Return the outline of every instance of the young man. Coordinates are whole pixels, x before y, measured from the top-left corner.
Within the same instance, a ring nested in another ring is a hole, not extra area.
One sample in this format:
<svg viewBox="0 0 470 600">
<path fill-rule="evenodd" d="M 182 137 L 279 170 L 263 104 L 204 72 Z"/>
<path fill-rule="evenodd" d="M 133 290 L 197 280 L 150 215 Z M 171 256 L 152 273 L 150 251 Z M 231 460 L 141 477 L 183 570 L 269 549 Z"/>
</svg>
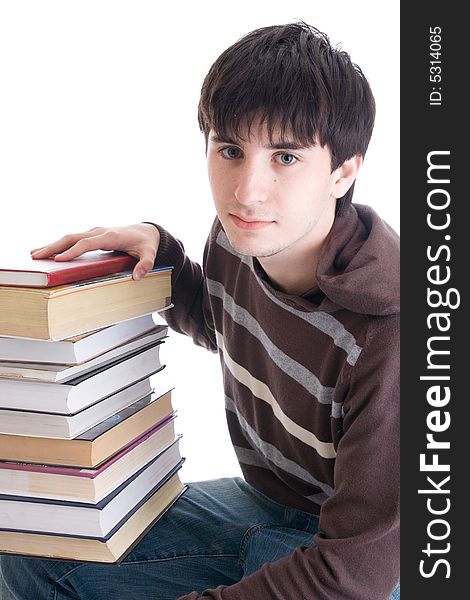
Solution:
<svg viewBox="0 0 470 600">
<path fill-rule="evenodd" d="M 133 274 L 137 280 L 156 263 L 174 265 L 173 292 L 175 308 L 164 315 L 172 329 L 191 335 L 197 343 L 219 353 L 223 371 L 228 426 L 244 477 L 195 483 L 118 567 L 5 556 L 0 561 L 7 599 L 98 598 L 261 600 L 376 600 L 399 597 L 399 291 L 397 235 L 368 207 L 351 204 L 354 182 L 372 133 L 375 103 L 367 81 L 346 53 L 332 48 L 326 36 L 303 23 L 263 28 L 247 35 L 219 56 L 203 83 L 198 121 L 205 136 L 209 176 L 217 214 L 206 246 L 203 268 L 187 258 L 182 245 L 161 227 L 148 223 L 70 235 L 33 253 L 36 259 L 59 253 L 57 260 L 67 260 L 93 249 L 121 249 L 139 258 Z"/>
</svg>

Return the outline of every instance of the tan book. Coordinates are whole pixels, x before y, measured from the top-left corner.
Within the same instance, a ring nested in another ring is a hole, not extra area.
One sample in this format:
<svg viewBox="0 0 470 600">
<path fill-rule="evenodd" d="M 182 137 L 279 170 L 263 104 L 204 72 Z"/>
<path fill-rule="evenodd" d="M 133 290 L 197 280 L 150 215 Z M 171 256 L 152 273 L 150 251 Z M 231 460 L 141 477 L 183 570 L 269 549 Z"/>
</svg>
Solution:
<svg viewBox="0 0 470 600">
<path fill-rule="evenodd" d="M 139 507 L 128 516 L 115 532 L 109 536 L 102 539 L 32 533 L 19 531 L 12 531 L 0 530 L 0 552 L 36 556 L 84 561 L 113 563 L 121 561 L 132 549 L 152 526 L 184 492 L 188 488 L 180 480 L 177 472 L 167 480 Z"/>
<path fill-rule="evenodd" d="M 0 335 L 15 336 L 47 340 L 60 340 L 143 315 L 163 310 L 171 306 L 171 267 L 153 269 L 140 281 L 133 280 L 131 273 L 121 273 L 83 281 L 77 283 L 45 288 L 39 288 L 0 286 Z"/>
<path fill-rule="evenodd" d="M 98 467 L 91 469 L 0 461 L 0 489 L 2 494 L 13 496 L 51 499 L 75 502 L 97 503 L 143 467 L 180 437 L 175 434 L 175 417 L 171 416 L 167 421 L 159 424 Z"/>
<path fill-rule="evenodd" d="M 0 460 L 89 468 L 93 468 L 99 465 L 144 434 L 156 424 L 173 414 L 171 390 L 159 397 L 154 393 L 141 399 L 103 421 L 79 436 L 72 439 L 66 439 L 0 434 Z"/>
</svg>

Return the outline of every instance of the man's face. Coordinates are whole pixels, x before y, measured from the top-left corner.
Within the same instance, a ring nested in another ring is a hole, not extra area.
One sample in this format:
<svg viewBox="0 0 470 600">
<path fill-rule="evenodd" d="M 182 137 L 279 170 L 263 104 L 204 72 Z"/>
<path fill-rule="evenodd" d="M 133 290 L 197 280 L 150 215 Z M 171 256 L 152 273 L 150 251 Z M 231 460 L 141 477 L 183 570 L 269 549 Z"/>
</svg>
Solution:
<svg viewBox="0 0 470 600">
<path fill-rule="evenodd" d="M 285 258 L 299 256 L 322 243 L 333 223 L 336 202 L 335 185 L 338 175 L 336 171 L 331 174 L 331 158 L 329 148 L 320 146 L 300 147 L 288 139 L 281 140 L 275 129 L 271 146 L 266 127 L 255 123 L 248 141 L 219 139 L 214 131 L 210 131 L 207 150 L 208 172 L 217 214 L 232 246 L 240 254 L 252 256 Z"/>
</svg>

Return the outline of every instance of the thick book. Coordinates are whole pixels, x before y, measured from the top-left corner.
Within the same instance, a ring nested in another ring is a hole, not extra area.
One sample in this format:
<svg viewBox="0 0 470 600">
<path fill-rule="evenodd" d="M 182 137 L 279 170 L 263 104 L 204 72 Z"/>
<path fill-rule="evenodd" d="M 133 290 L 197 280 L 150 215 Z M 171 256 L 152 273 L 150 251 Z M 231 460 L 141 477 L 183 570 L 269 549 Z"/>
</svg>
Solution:
<svg viewBox="0 0 470 600">
<path fill-rule="evenodd" d="M 74 366 L 84 363 L 96 358 L 105 353 L 138 338 L 152 330 L 164 332 L 162 336 L 166 335 L 167 327 L 163 325 L 156 325 L 151 314 L 141 316 L 131 319 L 90 332 L 59 341 L 33 339 L 22 337 L 0 336 L 0 360 L 12 362 L 57 364 Z"/>
<path fill-rule="evenodd" d="M 78 436 L 124 408 L 152 393 L 150 378 L 147 377 L 102 400 L 75 414 L 68 415 L 38 412 L 0 409 L 0 434 L 24 436 L 31 436 L 70 439 Z M 155 392 L 160 395 L 169 390 L 163 388 Z"/>
<path fill-rule="evenodd" d="M 4 434 L 0 434 L 0 460 L 89 468 L 97 467 L 145 434 L 158 423 L 164 420 L 174 413 L 170 391 L 161 396 L 154 393 L 130 405 L 126 408 L 111 416 L 74 439 L 61 439 L 31 436 L 19 436 Z"/>
<path fill-rule="evenodd" d="M 145 502 L 128 515 L 119 528 L 110 535 L 99 538 L 91 538 L 43 534 L 18 531 L 0 530 L 0 553 L 9 553 L 40 557 L 58 558 L 90 562 L 115 563 L 122 561 L 151 528 L 189 487 L 181 482 L 178 472 L 168 474 L 168 478 L 163 480 Z"/>
<path fill-rule="evenodd" d="M 157 372 L 163 368 L 160 357 L 161 340 L 151 347 L 140 349 L 133 354 L 119 359 L 112 363 L 80 376 L 65 383 L 52 383 L 48 382 L 19 380 L 4 378 L 0 379 L 0 408 L 59 414 L 74 414 L 95 403 Z"/>
<path fill-rule="evenodd" d="M 19 496 L 0 495 L 0 529 L 27 531 L 41 533 L 101 538 L 113 534 L 133 510 L 147 500 L 164 477 L 182 463 L 182 459 L 179 447 L 179 438 L 171 445 L 100 501 L 95 504 Z"/>
<path fill-rule="evenodd" d="M 18 255 L 8 260 L 8 267 L 0 268 L 0 285 L 42 287 L 50 287 L 129 270 L 132 270 L 138 260 L 126 253 L 120 252 L 94 251 L 85 254 L 70 261 L 56 261 L 52 258 L 34 260 L 28 252 L 22 256 Z"/>
<path fill-rule="evenodd" d="M 152 429 L 98 467 L 90 469 L 0 461 L 0 490 L 7 495 L 32 497 L 91 503 L 97 503 L 139 470 L 174 442 L 178 437 L 175 432 L 175 415 L 170 415 L 167 419 L 155 425 Z"/>
<path fill-rule="evenodd" d="M 5 361 L 0 361 L 0 378 L 6 378 L 24 381 L 39 381 L 55 383 L 65 383 L 79 376 L 109 365 L 119 359 L 129 356 L 137 351 L 151 346 L 166 337 L 167 327 L 158 327 L 120 346 L 102 354 L 86 362 L 75 365 L 66 366 L 58 364 L 28 363 Z"/>
<path fill-rule="evenodd" d="M 171 306 L 171 267 L 156 267 L 138 281 L 133 280 L 130 272 L 114 274 L 70 284 L 46 288 L 35 288 L 0 286 L 0 335 L 22 337 L 47 340 L 60 340 L 78 335 L 136 317 L 164 310 Z"/>
</svg>

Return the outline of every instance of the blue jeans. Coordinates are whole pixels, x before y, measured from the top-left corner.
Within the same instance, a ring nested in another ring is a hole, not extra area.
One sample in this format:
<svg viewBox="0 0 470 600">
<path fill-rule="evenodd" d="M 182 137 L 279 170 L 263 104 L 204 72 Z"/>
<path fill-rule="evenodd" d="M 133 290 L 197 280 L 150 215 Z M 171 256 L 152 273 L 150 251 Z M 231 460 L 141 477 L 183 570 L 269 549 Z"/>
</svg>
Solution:
<svg viewBox="0 0 470 600">
<path fill-rule="evenodd" d="M 233 584 L 245 576 L 257 570 L 266 562 L 271 562 L 289 554 L 299 545 L 309 546 L 313 544 L 313 534 L 318 530 L 318 518 L 305 512 L 275 503 L 260 493 L 240 478 L 226 478 L 192 484 L 183 496 L 155 525 L 121 564 L 115 565 L 32 558 L 4 555 L 0 557 L 0 600 L 59 600 L 72 599 L 95 600 L 173 600 L 196 589 L 199 593 L 208 588 Z M 398 585 L 389 600 L 399 599 L 400 594 Z"/>
</svg>

